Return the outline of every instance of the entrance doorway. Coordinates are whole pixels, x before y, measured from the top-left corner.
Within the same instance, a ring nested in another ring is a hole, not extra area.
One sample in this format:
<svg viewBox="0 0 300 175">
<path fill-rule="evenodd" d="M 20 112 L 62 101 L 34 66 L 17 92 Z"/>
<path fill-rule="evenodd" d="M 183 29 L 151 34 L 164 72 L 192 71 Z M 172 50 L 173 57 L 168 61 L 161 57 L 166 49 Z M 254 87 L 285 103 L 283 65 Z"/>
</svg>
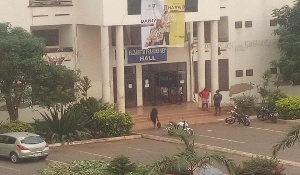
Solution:
<svg viewBox="0 0 300 175">
<path fill-rule="evenodd" d="M 186 67 L 186 63 L 172 63 L 168 64 L 148 65 L 143 65 L 143 102 L 144 106 L 155 105 L 177 104 L 186 101 L 186 70 L 185 72 Z"/>
</svg>

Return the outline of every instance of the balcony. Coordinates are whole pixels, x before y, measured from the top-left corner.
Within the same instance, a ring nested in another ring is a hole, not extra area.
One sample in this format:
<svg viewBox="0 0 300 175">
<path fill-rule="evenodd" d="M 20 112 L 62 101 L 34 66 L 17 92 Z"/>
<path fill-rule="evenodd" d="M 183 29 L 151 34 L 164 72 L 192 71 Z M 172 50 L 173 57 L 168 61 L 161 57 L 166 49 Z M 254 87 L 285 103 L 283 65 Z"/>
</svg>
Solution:
<svg viewBox="0 0 300 175">
<path fill-rule="evenodd" d="M 72 5 L 72 0 L 29 0 L 29 6 L 32 7 L 49 7 L 64 6 L 72 6 L 73 4 Z"/>
</svg>

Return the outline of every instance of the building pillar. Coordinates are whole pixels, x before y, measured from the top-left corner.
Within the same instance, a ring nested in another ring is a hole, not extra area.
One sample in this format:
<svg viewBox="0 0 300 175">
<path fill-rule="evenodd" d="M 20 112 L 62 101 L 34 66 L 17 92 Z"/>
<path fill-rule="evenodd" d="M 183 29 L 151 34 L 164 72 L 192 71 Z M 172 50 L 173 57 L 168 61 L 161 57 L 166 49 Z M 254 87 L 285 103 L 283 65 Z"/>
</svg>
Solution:
<svg viewBox="0 0 300 175">
<path fill-rule="evenodd" d="M 218 62 L 218 21 L 211 21 L 210 26 L 211 24 L 211 94 L 213 100 L 213 97 L 214 93 L 215 95 L 216 90 L 220 89 L 219 88 L 219 78 L 218 71 L 219 73 Z M 212 103 L 213 101 L 212 99 Z"/>
<path fill-rule="evenodd" d="M 144 89 L 142 80 L 143 79 L 142 76 L 142 66 L 143 65 L 140 64 L 136 65 L 136 74 L 137 90 L 137 106 L 143 106 L 143 87 Z"/>
<path fill-rule="evenodd" d="M 110 82 L 109 67 L 110 69 L 109 62 L 109 34 L 108 27 L 106 26 L 101 26 L 101 55 L 102 63 L 101 61 L 102 75 L 102 99 L 103 103 L 110 103 Z"/>
<path fill-rule="evenodd" d="M 116 26 L 116 51 L 117 69 L 117 106 L 120 112 L 126 113 L 125 112 L 125 85 L 124 81 L 125 77 L 124 72 L 124 41 L 123 26 Z"/>
<path fill-rule="evenodd" d="M 202 91 L 205 87 L 205 40 L 204 25 L 204 21 L 199 21 L 201 22 L 197 22 L 197 55 L 198 59 L 197 63 L 198 75 L 198 92 Z M 202 102 L 199 96 L 198 97 L 198 107 L 200 107 L 202 106 Z"/>
</svg>

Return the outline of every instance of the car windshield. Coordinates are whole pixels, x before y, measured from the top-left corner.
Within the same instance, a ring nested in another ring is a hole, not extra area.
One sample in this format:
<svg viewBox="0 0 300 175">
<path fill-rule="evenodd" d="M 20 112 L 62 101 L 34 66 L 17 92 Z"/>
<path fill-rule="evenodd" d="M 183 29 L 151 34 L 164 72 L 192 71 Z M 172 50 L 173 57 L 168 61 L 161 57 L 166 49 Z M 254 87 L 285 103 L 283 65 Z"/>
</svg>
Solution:
<svg viewBox="0 0 300 175">
<path fill-rule="evenodd" d="M 31 137 L 27 137 L 21 140 L 20 139 L 21 143 L 26 144 L 38 144 L 44 142 L 44 139 L 42 137 L 38 136 L 29 136 Z"/>
</svg>

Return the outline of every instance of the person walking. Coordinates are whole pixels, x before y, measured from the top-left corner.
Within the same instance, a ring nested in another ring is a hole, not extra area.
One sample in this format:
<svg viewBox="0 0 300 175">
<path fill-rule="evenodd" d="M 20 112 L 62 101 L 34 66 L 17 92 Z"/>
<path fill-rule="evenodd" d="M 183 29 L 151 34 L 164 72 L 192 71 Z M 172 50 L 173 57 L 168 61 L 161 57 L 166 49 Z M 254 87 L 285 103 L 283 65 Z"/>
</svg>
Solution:
<svg viewBox="0 0 300 175">
<path fill-rule="evenodd" d="M 202 111 L 206 111 L 204 110 L 208 111 L 208 105 L 209 101 L 210 93 L 207 89 L 208 88 L 204 88 L 204 90 L 200 92 L 199 93 L 200 98 L 201 96 L 202 106 Z M 206 106 L 206 109 L 203 108 Z"/>
<path fill-rule="evenodd" d="M 215 112 L 216 117 L 217 115 L 221 116 L 221 107 L 222 95 L 221 95 L 219 90 L 217 90 L 215 95 L 214 96 L 213 101 L 214 99 Z"/>
<path fill-rule="evenodd" d="M 150 114 L 150 118 L 154 126 L 154 130 L 156 127 L 158 121 L 159 123 L 158 114 L 158 110 L 155 108 L 153 108 Z"/>
</svg>

